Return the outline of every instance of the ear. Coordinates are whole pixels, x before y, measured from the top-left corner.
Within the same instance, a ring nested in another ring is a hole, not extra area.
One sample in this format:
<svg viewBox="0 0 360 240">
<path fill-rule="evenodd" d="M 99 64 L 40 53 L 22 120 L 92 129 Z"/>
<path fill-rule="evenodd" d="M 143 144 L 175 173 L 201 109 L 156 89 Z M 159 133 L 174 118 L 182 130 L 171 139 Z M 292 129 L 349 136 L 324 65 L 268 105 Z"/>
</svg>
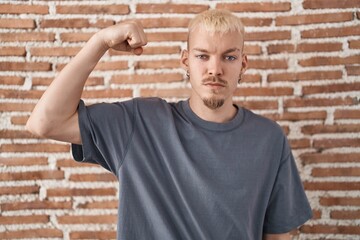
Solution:
<svg viewBox="0 0 360 240">
<path fill-rule="evenodd" d="M 185 50 L 182 50 L 180 63 L 182 68 L 187 71 L 189 70 L 188 57 L 188 50 L 184 49 Z"/>
<path fill-rule="evenodd" d="M 248 65 L 247 55 L 245 54 L 243 54 L 242 57 L 242 66 L 241 70 L 240 75 L 244 74 L 247 69 Z"/>
</svg>

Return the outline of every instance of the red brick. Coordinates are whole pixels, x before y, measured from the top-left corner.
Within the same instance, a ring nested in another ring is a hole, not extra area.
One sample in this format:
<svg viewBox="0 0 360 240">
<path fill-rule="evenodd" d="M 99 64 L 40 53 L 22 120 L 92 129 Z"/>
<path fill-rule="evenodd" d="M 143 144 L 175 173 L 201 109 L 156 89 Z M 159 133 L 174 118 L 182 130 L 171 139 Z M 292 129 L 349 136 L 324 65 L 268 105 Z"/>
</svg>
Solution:
<svg viewBox="0 0 360 240">
<path fill-rule="evenodd" d="M 171 60 L 160 60 L 142 61 L 138 61 L 133 65 L 135 65 L 135 69 L 145 69 L 149 68 L 158 69 L 170 68 L 171 69 L 176 68 L 180 68 L 180 61 L 177 59 L 173 59 L 175 60 L 169 59 Z"/>
<path fill-rule="evenodd" d="M 282 40 L 290 40 L 291 38 L 291 32 L 287 30 L 282 30 L 284 31 L 269 31 L 263 32 L 265 31 L 257 32 L 246 32 L 245 35 L 245 41 L 263 41 Z"/>
<path fill-rule="evenodd" d="M 311 134 L 309 135 L 324 133 L 351 133 L 360 132 L 360 124 L 345 124 L 343 125 L 306 125 L 301 128 L 301 132 L 305 134 Z"/>
<path fill-rule="evenodd" d="M 284 69 L 288 68 L 288 64 L 286 60 L 269 60 L 253 59 L 249 59 L 248 64 L 248 68 L 251 69 Z"/>
<path fill-rule="evenodd" d="M 46 229 L 41 228 L 41 229 L 20 230 L 18 230 L 12 231 L 8 230 L 5 232 L 0 232 L 0 239 L 16 239 L 20 238 L 24 239 L 37 238 L 63 238 L 63 234 L 62 230 L 45 228 Z"/>
<path fill-rule="evenodd" d="M 250 55 L 258 55 L 262 54 L 262 51 L 261 46 L 257 45 L 247 45 L 245 44 L 243 51 L 245 54 Z"/>
<path fill-rule="evenodd" d="M 112 76 L 111 81 L 112 84 L 130 84 L 151 83 L 162 83 L 175 82 L 184 81 L 183 76 L 182 74 L 177 73 L 173 73 L 171 74 L 143 74 L 139 75 L 135 74 L 127 75 L 118 75 Z"/>
<path fill-rule="evenodd" d="M 324 206 L 360 206 L 360 198 L 358 197 L 320 197 L 319 203 Z"/>
<path fill-rule="evenodd" d="M 80 19 L 45 19 L 41 21 L 40 26 L 42 28 L 87 28 L 91 26 L 91 25 L 88 20 L 78 18 Z"/>
<path fill-rule="evenodd" d="M 20 99 L 35 98 L 40 98 L 42 95 L 44 91 L 36 90 L 32 90 L 20 91 L 22 90 L 17 91 L 4 89 L 0 89 L 0 97 L 3 98 L 16 98 Z"/>
<path fill-rule="evenodd" d="M 116 177 L 113 174 L 109 173 L 93 173 L 89 174 L 71 174 L 69 178 L 70 181 L 79 182 L 110 182 L 117 181 Z"/>
<path fill-rule="evenodd" d="M 120 70 L 127 69 L 128 67 L 128 62 L 126 61 L 114 61 L 112 62 L 99 62 L 96 66 L 94 70 L 102 71 L 107 70 Z"/>
<path fill-rule="evenodd" d="M 69 152 L 70 148 L 69 145 L 57 144 L 51 144 L 39 143 L 37 144 L 4 144 L 0 146 L 0 151 L 3 152 L 47 152 L 51 153 L 60 152 Z"/>
<path fill-rule="evenodd" d="M 100 231 L 78 231 L 70 232 L 70 239 L 116 239 L 116 231 L 104 230 Z"/>
<path fill-rule="evenodd" d="M 313 146 L 316 148 L 323 148 L 327 149 L 328 148 L 347 147 L 360 147 L 360 138 L 356 139 L 357 138 L 353 139 L 317 139 L 313 141 Z"/>
<path fill-rule="evenodd" d="M 267 80 L 268 82 L 285 81 L 297 81 L 318 80 L 327 80 L 338 79 L 342 79 L 342 71 L 307 71 L 305 72 L 293 72 L 277 73 L 269 74 Z"/>
<path fill-rule="evenodd" d="M 44 5 L 31 5 L 13 4 L 0 4 L 0 13 L 9 14 L 39 14 L 44 15 L 49 13 L 49 9 L 48 6 Z"/>
<path fill-rule="evenodd" d="M 263 77 L 259 74 L 244 74 L 241 80 L 241 83 L 245 82 L 252 83 L 260 83 L 262 78 Z"/>
<path fill-rule="evenodd" d="M 140 96 L 145 97 L 152 97 L 171 98 L 175 98 L 173 97 L 182 98 L 186 98 L 190 97 L 190 89 L 186 88 L 183 88 L 179 89 L 141 89 L 141 93 Z"/>
<path fill-rule="evenodd" d="M 243 17 L 245 18 L 241 18 L 242 23 L 246 26 L 255 26 L 259 27 L 266 26 L 270 26 L 272 24 L 273 20 L 272 18 L 247 18 Z"/>
<path fill-rule="evenodd" d="M 24 47 L 0 47 L 0 56 L 24 56 L 26 55 L 26 51 Z"/>
<path fill-rule="evenodd" d="M 278 109 L 278 101 L 272 101 L 268 100 L 260 101 L 251 101 L 248 100 L 244 101 L 235 101 L 235 104 L 237 104 L 243 107 L 254 110 L 258 110 L 263 109 L 263 110 L 274 109 Z"/>
<path fill-rule="evenodd" d="M 74 33 L 70 32 L 71 33 L 62 33 L 60 34 L 60 38 L 62 42 L 86 42 L 95 34 L 93 33 L 86 33 L 78 32 Z"/>
<path fill-rule="evenodd" d="M 47 158 L 45 157 L 11 157 L 3 158 L 5 157 L 0 157 L 0 166 L 30 166 L 43 165 L 47 165 L 48 163 Z"/>
<path fill-rule="evenodd" d="M 1 104 L 0 105 L 0 111 L 22 111 L 20 112 L 24 111 L 28 112 L 33 110 L 35 106 L 35 104 L 25 103 L 3 103 Z"/>
<path fill-rule="evenodd" d="M 31 134 L 30 132 L 23 130 L 10 130 L 4 129 L 6 130 L 0 130 L 0 137 L 6 139 L 24 138 L 36 138 L 36 136 Z M 0 96 L 2 96 L 1 94 Z"/>
<path fill-rule="evenodd" d="M 9 211 L 30 210 L 34 210 L 53 209 L 51 210 L 57 209 L 59 210 L 72 209 L 72 203 L 68 201 L 64 201 L 56 202 L 45 200 L 39 201 L 41 200 L 35 200 L 37 201 L 25 202 L 17 202 L 5 203 L 1 204 L 1 207 L 2 211 Z"/>
<path fill-rule="evenodd" d="M 303 93 L 304 95 L 320 93 L 325 93 L 340 92 L 355 91 L 360 90 L 360 82 L 356 83 L 357 82 L 353 83 L 335 84 L 328 85 L 310 86 L 303 87 Z"/>
<path fill-rule="evenodd" d="M 124 15 L 130 13 L 129 5 L 121 4 L 116 5 L 112 4 L 113 5 L 75 5 L 77 6 L 69 5 L 62 5 L 56 6 L 56 12 L 59 14 L 93 14 L 102 15 L 107 14 L 120 15 Z"/>
<path fill-rule="evenodd" d="M 41 41 L 47 42 L 51 42 L 55 41 L 55 33 L 39 32 L 28 32 L 24 33 L 0 33 L 0 41 L 5 42 L 11 42 L 15 41 L 20 42 L 43 42 Z"/>
<path fill-rule="evenodd" d="M 183 18 L 177 17 L 174 17 L 170 18 L 155 18 L 137 19 L 140 21 L 144 28 L 168 28 L 172 27 L 177 28 L 175 27 L 187 28 L 190 20 L 190 18 Z"/>
<path fill-rule="evenodd" d="M 316 191 L 320 190 L 325 191 L 359 191 L 360 189 L 360 182 L 353 182 L 355 181 L 349 182 L 309 182 L 307 181 L 303 183 L 305 190 L 310 191 Z"/>
<path fill-rule="evenodd" d="M 172 41 L 187 41 L 187 36 L 188 36 L 187 32 L 150 32 L 152 33 L 147 33 L 147 35 L 146 35 L 149 42 L 155 42 Z"/>
<path fill-rule="evenodd" d="M 0 19 L 0 28 L 4 28 L 19 29 L 33 29 L 36 27 L 35 22 L 34 20 L 30 19 Z"/>
<path fill-rule="evenodd" d="M 275 121 L 291 121 L 310 120 L 324 120 L 327 116 L 327 115 L 326 111 L 311 111 L 309 112 L 285 112 L 282 114 L 264 114 L 264 116 L 269 118 Z"/>
<path fill-rule="evenodd" d="M 311 174 L 314 177 L 334 177 L 334 176 L 338 177 L 340 176 L 347 177 L 354 176 L 352 177 L 360 176 L 360 168 L 352 167 L 350 168 L 313 168 Z"/>
<path fill-rule="evenodd" d="M 47 48 L 39 47 L 35 47 L 30 49 L 30 52 L 32 56 L 74 56 L 79 52 L 81 48 L 79 47 L 55 47 Z"/>
<path fill-rule="evenodd" d="M 304 8 L 307 9 L 329 8 L 351 8 L 360 7 L 360 4 L 358 0 L 344 0 L 340 1 L 336 0 L 304 0 L 303 5 Z"/>
<path fill-rule="evenodd" d="M 325 106 L 343 106 L 354 105 L 355 103 L 354 99 L 349 97 L 347 98 L 334 98 L 330 99 L 326 98 L 302 98 L 288 99 L 284 100 L 284 106 L 285 108 L 298 107 L 304 107 Z"/>
<path fill-rule="evenodd" d="M 209 9 L 209 5 L 191 4 L 173 4 L 170 3 L 166 4 L 137 4 L 136 7 L 136 13 L 199 13 L 208 9 Z"/>
<path fill-rule="evenodd" d="M 118 201 L 116 200 L 112 201 L 108 201 L 94 202 L 88 202 L 79 204 L 77 207 L 83 209 L 117 209 L 118 205 Z"/>
<path fill-rule="evenodd" d="M 23 85 L 25 81 L 25 78 L 24 77 L 10 76 L 2 76 L 0 79 L 0 85 Z"/>
<path fill-rule="evenodd" d="M 53 170 L 43 170 L 45 171 L 41 171 L 21 172 L 6 172 L 0 173 L 0 181 L 15 181 L 34 180 L 55 179 L 60 179 L 58 180 L 64 179 L 64 173 L 63 171 Z"/>
<path fill-rule="evenodd" d="M 14 195 L 31 194 L 38 194 L 40 189 L 40 187 L 38 186 L 12 186 L 10 187 L 0 187 L 0 195 Z"/>
<path fill-rule="evenodd" d="M 249 88 L 251 87 L 244 88 L 246 87 L 241 87 L 237 89 L 236 88 L 234 95 L 235 96 L 281 96 L 292 95 L 293 93 L 293 88 L 289 87 L 268 88 L 262 87 L 255 87 Z"/>
<path fill-rule="evenodd" d="M 360 157 L 360 153 L 305 153 L 300 155 L 300 158 L 304 165 L 305 164 L 309 164 L 326 163 L 342 163 L 353 162 L 357 162 Z"/>
<path fill-rule="evenodd" d="M 132 97 L 133 95 L 133 90 L 129 89 L 109 89 L 105 90 L 84 90 L 81 96 L 83 98 L 121 98 Z"/>
<path fill-rule="evenodd" d="M 301 31 L 301 38 L 321 38 L 340 37 L 349 36 L 360 35 L 360 30 L 359 26 L 350 26 L 350 27 L 330 28 L 313 29 L 309 30 L 305 30 Z"/>
<path fill-rule="evenodd" d="M 334 118 L 337 119 L 360 119 L 360 110 L 356 109 L 352 110 L 340 109 L 336 109 L 334 114 Z"/>
<path fill-rule="evenodd" d="M 346 70 L 348 75 L 351 76 L 355 76 L 360 75 L 360 65 L 348 65 L 347 67 L 346 65 Z"/>
<path fill-rule="evenodd" d="M 335 65 L 354 64 L 360 62 L 360 55 L 352 55 L 354 56 L 344 57 L 312 57 L 307 59 L 299 60 L 299 64 L 302 66 L 306 67 L 313 66 Z"/>
<path fill-rule="evenodd" d="M 51 64 L 46 62 L 0 62 L 0 71 L 47 71 L 51 70 Z"/>
<path fill-rule="evenodd" d="M 290 16 L 282 16 L 276 17 L 275 21 L 277 26 L 290 25 L 300 25 L 311 24 L 322 23 L 341 22 L 350 21 L 354 18 L 352 12 L 345 13 L 345 12 L 341 13 L 339 12 L 337 13 L 313 14 L 294 15 Z"/>
<path fill-rule="evenodd" d="M 11 118 L 11 124 L 16 125 L 25 125 L 29 117 L 30 116 L 14 116 L 12 117 Z"/>
<path fill-rule="evenodd" d="M 91 215 L 75 216 L 71 216 L 67 215 L 69 216 L 58 216 L 57 219 L 59 224 L 116 224 L 117 220 L 117 216 L 115 215 Z"/>
<path fill-rule="evenodd" d="M 34 224 L 38 223 L 45 224 L 49 222 L 49 216 L 43 215 L 32 215 L 30 216 L 0 216 L 0 224 L 2 225 L 21 224 Z"/>
<path fill-rule="evenodd" d="M 352 49 L 360 49 L 360 40 L 350 40 L 348 41 L 349 45 L 349 48 Z"/>
<path fill-rule="evenodd" d="M 116 189 L 114 188 L 90 188 L 92 189 L 84 188 L 75 188 L 71 189 L 65 188 L 53 188 L 55 189 L 49 188 L 51 189 L 47 189 L 47 196 L 50 197 L 65 197 L 86 196 L 115 196 L 116 194 Z"/>
<path fill-rule="evenodd" d="M 229 10 L 233 12 L 281 12 L 290 11 L 291 9 L 291 3 L 287 2 L 271 3 L 273 2 L 261 2 L 259 3 L 253 2 L 249 3 L 218 3 L 215 8 L 221 9 L 225 9 Z"/>
<path fill-rule="evenodd" d="M 360 210 L 353 210 L 355 211 L 347 210 L 349 211 L 341 210 L 335 210 L 330 212 L 330 218 L 335 219 L 360 219 Z"/>
<path fill-rule="evenodd" d="M 291 53 L 312 52 L 324 52 L 341 51 L 342 49 L 342 43 L 341 43 L 335 42 L 337 43 L 304 43 L 296 45 L 290 44 L 282 44 L 270 45 L 266 48 L 269 54 L 287 53 Z"/>
<path fill-rule="evenodd" d="M 289 139 L 289 142 L 292 149 L 294 149 L 309 148 L 311 145 L 310 140 L 308 139 Z"/>
</svg>

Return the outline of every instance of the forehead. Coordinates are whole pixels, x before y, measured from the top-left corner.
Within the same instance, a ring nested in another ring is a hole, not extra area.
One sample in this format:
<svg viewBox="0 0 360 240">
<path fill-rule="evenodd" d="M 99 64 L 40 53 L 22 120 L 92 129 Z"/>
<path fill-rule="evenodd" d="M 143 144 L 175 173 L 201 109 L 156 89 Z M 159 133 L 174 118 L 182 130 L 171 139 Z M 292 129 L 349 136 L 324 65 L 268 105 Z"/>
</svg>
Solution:
<svg viewBox="0 0 360 240">
<path fill-rule="evenodd" d="M 235 48 L 242 49 L 243 43 L 243 37 L 241 33 L 235 31 L 223 33 L 219 32 L 211 32 L 204 29 L 200 27 L 198 27 L 189 33 L 188 45 L 188 49 L 190 50 L 198 48 L 205 49 L 210 52 L 216 52 L 226 50 L 230 48 Z"/>
</svg>

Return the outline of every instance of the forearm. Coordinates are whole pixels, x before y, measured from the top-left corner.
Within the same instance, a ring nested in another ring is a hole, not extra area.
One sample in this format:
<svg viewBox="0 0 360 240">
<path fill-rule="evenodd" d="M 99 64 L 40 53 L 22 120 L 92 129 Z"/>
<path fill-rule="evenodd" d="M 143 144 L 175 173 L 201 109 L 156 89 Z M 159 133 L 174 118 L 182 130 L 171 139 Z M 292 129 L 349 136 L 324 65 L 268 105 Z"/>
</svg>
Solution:
<svg viewBox="0 0 360 240">
<path fill-rule="evenodd" d="M 76 113 L 76 111 L 85 83 L 89 75 L 105 52 L 106 52 L 107 48 L 95 34 L 80 51 L 60 73 L 53 81 L 38 102 L 29 119 L 26 127 L 35 134 L 42 135 L 54 128 L 58 124 L 67 120 Z"/>
</svg>

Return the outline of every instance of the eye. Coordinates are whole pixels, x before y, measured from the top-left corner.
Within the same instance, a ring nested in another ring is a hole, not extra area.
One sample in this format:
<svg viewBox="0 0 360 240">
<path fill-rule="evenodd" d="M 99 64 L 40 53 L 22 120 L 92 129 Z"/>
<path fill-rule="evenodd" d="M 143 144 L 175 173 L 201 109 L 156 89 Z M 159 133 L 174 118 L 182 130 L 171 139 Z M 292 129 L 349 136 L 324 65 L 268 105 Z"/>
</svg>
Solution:
<svg viewBox="0 0 360 240">
<path fill-rule="evenodd" d="M 225 56 L 224 59 L 230 61 L 235 61 L 237 58 L 238 57 L 232 56 Z"/>
<path fill-rule="evenodd" d="M 204 60 L 208 59 L 208 56 L 203 54 L 198 54 L 200 55 L 196 55 L 196 58 L 203 60 Z"/>
</svg>

